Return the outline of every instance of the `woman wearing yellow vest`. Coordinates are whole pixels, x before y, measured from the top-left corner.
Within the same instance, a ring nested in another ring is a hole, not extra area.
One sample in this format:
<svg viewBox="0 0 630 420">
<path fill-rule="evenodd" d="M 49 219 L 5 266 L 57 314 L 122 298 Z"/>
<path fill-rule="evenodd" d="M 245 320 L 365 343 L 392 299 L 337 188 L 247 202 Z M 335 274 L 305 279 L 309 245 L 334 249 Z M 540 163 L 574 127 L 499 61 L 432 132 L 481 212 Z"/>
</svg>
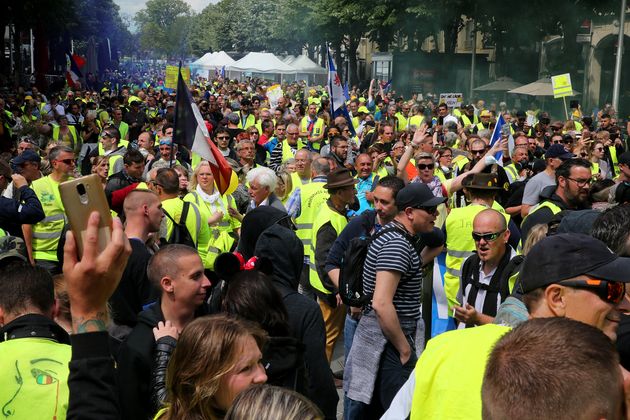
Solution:
<svg viewBox="0 0 630 420">
<path fill-rule="evenodd" d="M 52 140 L 57 141 L 73 149 L 77 154 L 79 150 L 80 151 L 82 144 L 81 138 L 79 137 L 77 132 L 74 126 L 68 125 L 68 120 L 65 115 L 61 115 L 57 117 L 57 124 L 53 125 L 52 134 Z"/>
<path fill-rule="evenodd" d="M 595 140 L 591 148 L 590 153 L 591 171 L 594 179 L 608 179 L 612 178 L 612 177 L 608 163 L 604 158 L 605 154 L 605 150 L 603 142 L 599 140 Z"/>
<path fill-rule="evenodd" d="M 215 185 L 213 174 L 207 161 L 202 161 L 194 171 L 189 188 L 190 192 L 184 197 L 184 201 L 193 202 L 199 207 L 202 219 L 207 221 L 210 228 L 210 239 L 207 257 L 204 263 L 205 268 L 213 269 L 216 257 L 221 253 L 230 251 L 240 234 L 240 227 L 243 216 L 236 210 L 234 200 L 231 195 L 221 196 Z"/>
</svg>

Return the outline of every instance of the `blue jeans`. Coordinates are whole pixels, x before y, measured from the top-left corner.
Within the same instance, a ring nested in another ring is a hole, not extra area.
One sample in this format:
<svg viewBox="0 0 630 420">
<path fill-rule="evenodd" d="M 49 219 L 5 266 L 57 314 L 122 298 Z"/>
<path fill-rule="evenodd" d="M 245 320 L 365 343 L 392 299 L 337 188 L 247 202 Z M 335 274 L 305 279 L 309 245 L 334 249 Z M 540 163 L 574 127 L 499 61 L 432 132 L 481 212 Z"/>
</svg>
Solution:
<svg viewBox="0 0 630 420">
<path fill-rule="evenodd" d="M 344 366 L 352 345 L 354 335 L 359 321 L 351 317 L 349 313 L 346 315 L 344 327 Z M 363 418 L 363 411 L 367 406 L 360 402 L 349 399 L 344 392 L 344 420 L 360 419 Z"/>
</svg>

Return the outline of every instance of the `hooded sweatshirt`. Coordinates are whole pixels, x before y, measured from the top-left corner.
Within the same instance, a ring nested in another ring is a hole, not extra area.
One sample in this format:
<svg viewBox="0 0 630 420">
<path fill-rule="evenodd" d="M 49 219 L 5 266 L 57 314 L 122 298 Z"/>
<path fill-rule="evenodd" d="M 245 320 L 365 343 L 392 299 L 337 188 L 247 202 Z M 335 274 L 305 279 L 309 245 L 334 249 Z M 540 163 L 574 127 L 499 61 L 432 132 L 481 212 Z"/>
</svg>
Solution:
<svg viewBox="0 0 630 420">
<path fill-rule="evenodd" d="M 270 258 L 273 265 L 272 281 L 281 294 L 289 316 L 288 320 L 292 335 L 303 343 L 305 349 L 304 356 L 307 372 L 308 396 L 323 412 L 328 420 L 336 418 L 336 410 L 338 398 L 331 371 L 325 353 L 325 328 L 320 308 L 316 302 L 302 295 L 297 292 L 298 284 L 303 267 L 303 245 L 293 230 L 276 223 L 270 223 L 268 217 L 265 224 L 269 226 L 256 238 L 253 256 Z M 242 246 L 247 249 L 252 245 L 247 243 Z M 245 219 L 242 227 L 246 226 Z"/>
</svg>

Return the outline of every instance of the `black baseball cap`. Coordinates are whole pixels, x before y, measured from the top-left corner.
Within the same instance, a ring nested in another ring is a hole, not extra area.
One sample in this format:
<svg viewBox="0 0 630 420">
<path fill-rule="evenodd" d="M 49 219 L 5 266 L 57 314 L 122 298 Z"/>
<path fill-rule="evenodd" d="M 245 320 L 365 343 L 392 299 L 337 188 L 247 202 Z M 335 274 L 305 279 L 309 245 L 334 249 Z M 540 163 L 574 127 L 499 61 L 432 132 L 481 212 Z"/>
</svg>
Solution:
<svg viewBox="0 0 630 420">
<path fill-rule="evenodd" d="M 547 150 L 545 154 L 545 159 L 554 158 L 558 158 L 564 160 L 570 159 L 576 156 L 565 149 L 563 145 L 557 144 L 552 144 Z"/>
<path fill-rule="evenodd" d="M 399 211 L 401 211 L 409 207 L 429 207 L 436 206 L 445 202 L 448 199 L 444 197 L 436 197 L 426 185 L 422 183 L 411 183 L 400 190 L 396 197 L 396 205 Z"/>
<path fill-rule="evenodd" d="M 524 261 L 520 276 L 521 285 L 523 293 L 527 293 L 537 289 L 582 275 L 588 275 L 600 280 L 614 281 L 626 283 L 630 282 L 630 258 L 620 257 L 613 252 L 601 241 L 585 234 L 572 233 L 554 235 L 544 238 L 531 248 Z"/>
<path fill-rule="evenodd" d="M 630 167 L 630 152 L 624 152 L 618 156 L 618 164 L 625 164 L 625 165 Z"/>
</svg>

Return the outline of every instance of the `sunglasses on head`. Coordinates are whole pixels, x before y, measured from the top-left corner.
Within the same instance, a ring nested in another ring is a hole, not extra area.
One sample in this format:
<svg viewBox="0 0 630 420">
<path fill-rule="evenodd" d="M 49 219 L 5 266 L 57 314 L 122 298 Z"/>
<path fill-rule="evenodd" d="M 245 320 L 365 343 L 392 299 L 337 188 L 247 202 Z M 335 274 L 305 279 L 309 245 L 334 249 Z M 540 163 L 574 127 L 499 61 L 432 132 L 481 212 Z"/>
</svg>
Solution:
<svg viewBox="0 0 630 420">
<path fill-rule="evenodd" d="M 575 288 L 588 290 L 593 292 L 599 296 L 603 300 L 612 304 L 618 304 L 623 300 L 625 293 L 625 283 L 594 279 L 589 278 L 585 280 L 567 280 L 559 282 L 559 284 Z"/>
<path fill-rule="evenodd" d="M 419 170 L 432 169 L 434 169 L 434 164 L 418 164 L 417 166 Z"/>
<path fill-rule="evenodd" d="M 482 239 L 487 242 L 492 242 L 498 239 L 505 231 L 506 230 L 500 230 L 502 231 L 492 233 L 488 233 L 482 234 L 483 233 L 472 232 L 472 238 L 477 242 L 481 241 Z"/>
</svg>

